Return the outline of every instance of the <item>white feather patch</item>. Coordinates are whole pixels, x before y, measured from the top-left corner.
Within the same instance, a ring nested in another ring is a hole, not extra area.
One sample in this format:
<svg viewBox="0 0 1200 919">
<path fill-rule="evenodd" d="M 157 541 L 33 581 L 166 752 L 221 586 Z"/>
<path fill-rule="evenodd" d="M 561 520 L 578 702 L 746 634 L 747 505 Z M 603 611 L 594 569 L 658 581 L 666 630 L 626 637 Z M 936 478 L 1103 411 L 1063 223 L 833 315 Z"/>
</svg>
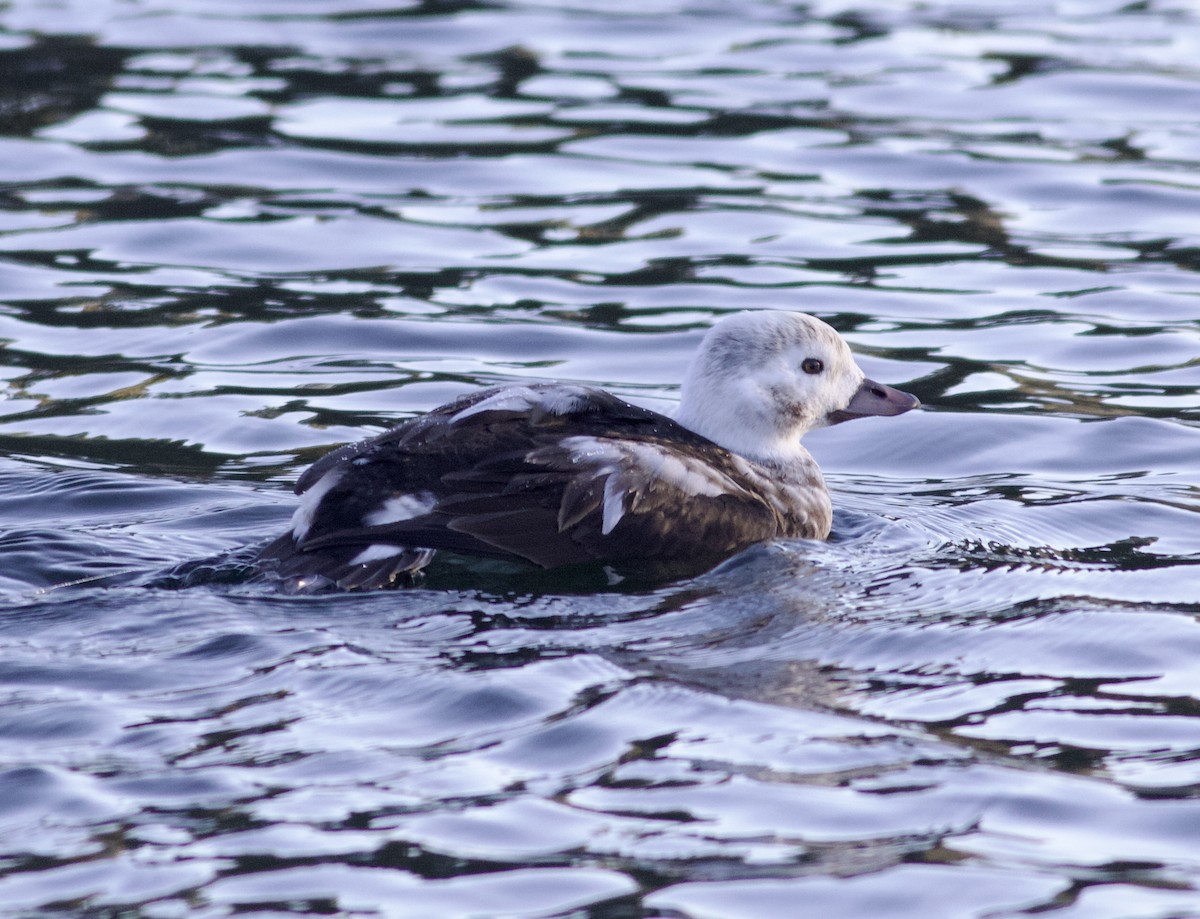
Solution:
<svg viewBox="0 0 1200 919">
<path fill-rule="evenodd" d="M 619 477 L 610 473 L 605 481 L 602 524 L 601 533 L 608 536 L 624 516 L 625 510 L 625 492 L 621 490 Z"/>
<path fill-rule="evenodd" d="M 385 544 L 371 544 L 350 560 L 349 564 L 354 565 L 364 564 L 400 554 L 404 550 L 396 546 Z"/>
<path fill-rule="evenodd" d="M 655 444 L 628 442 L 623 445 L 635 459 L 636 463 L 647 475 L 658 479 L 667 485 L 678 489 L 688 496 L 716 496 L 740 489 L 726 476 L 704 463 Z"/>
<path fill-rule="evenodd" d="M 589 395 L 584 388 L 576 386 L 562 385 L 541 393 L 537 405 L 545 412 L 555 415 L 565 415 L 578 410 L 587 399 Z"/>
<path fill-rule="evenodd" d="M 618 477 L 636 473 L 648 479 L 657 479 L 665 485 L 679 490 L 688 496 L 712 496 L 741 491 L 740 487 L 727 476 L 700 460 L 677 453 L 664 445 L 643 442 L 580 436 L 563 438 L 562 444 L 569 450 L 573 464 L 577 465 L 594 464 L 596 476 L 616 473 Z"/>
<path fill-rule="evenodd" d="M 537 394 L 527 387 L 514 386 L 503 389 L 456 413 L 450 420 L 451 424 L 457 423 L 473 415 L 489 411 L 510 411 L 517 412 L 528 411 L 537 401 Z"/>
<path fill-rule="evenodd" d="M 315 515 L 322 500 L 329 491 L 337 485 L 343 474 L 343 470 L 335 468 L 329 471 L 323 476 L 301 496 L 299 505 L 293 515 L 292 522 L 292 534 L 295 541 L 300 541 L 306 536 L 312 525 Z"/>
<path fill-rule="evenodd" d="M 429 512 L 436 503 L 436 497 L 432 492 L 424 491 L 423 492 L 400 494 L 387 499 L 379 508 L 366 514 L 363 519 L 367 526 L 381 526 L 413 518 Z"/>
<path fill-rule="evenodd" d="M 569 451 L 573 463 L 580 464 L 591 462 L 601 462 L 614 464 L 620 461 L 623 455 L 618 441 L 582 435 L 578 435 L 563 438 L 561 442 Z"/>
<path fill-rule="evenodd" d="M 563 415 L 576 410 L 587 397 L 587 392 L 583 387 L 564 385 L 538 391 L 528 386 L 513 386 L 505 388 L 458 412 L 450 420 L 451 424 L 457 423 L 473 415 L 489 411 L 528 412 L 538 409 L 548 414 Z"/>
<path fill-rule="evenodd" d="M 709 497 L 742 492 L 742 488 L 725 474 L 708 466 L 705 462 L 672 451 L 668 446 L 642 442 L 584 436 L 563 438 L 562 444 L 569 452 L 571 464 L 582 468 L 581 473 L 604 481 L 601 529 L 603 535 L 610 534 L 627 512 L 637 507 L 636 493 L 631 496 L 630 489 L 653 488 L 656 483 L 679 492 L 684 498 Z"/>
</svg>

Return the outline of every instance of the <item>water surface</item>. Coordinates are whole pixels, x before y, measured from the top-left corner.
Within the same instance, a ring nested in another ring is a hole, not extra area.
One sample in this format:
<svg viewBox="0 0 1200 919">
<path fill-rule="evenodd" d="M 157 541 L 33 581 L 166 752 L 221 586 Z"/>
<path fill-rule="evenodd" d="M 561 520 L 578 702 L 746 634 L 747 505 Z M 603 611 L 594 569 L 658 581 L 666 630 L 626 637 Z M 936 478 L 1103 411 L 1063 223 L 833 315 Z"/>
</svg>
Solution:
<svg viewBox="0 0 1200 919">
<path fill-rule="evenodd" d="M 1171 2 L 719 3 L 473 3 L 18 0 L 0 8 L 0 835 L 0 912 L 10 916 L 215 917 L 236 915 L 706 917 L 1016 917 L 1144 919 L 1200 916 L 1200 325 L 1200 14 Z M 703 330 L 728 310 L 811 310 L 843 331 L 870 375 L 919 394 L 925 411 L 812 434 L 838 506 L 832 540 L 758 546 L 697 579 L 654 584 L 519 573 L 443 558 L 413 590 L 290 597 L 243 574 L 245 554 L 287 525 L 298 473 L 323 452 L 487 384 L 552 378 L 601 384 L 638 403 L 667 410 Z"/>
</svg>

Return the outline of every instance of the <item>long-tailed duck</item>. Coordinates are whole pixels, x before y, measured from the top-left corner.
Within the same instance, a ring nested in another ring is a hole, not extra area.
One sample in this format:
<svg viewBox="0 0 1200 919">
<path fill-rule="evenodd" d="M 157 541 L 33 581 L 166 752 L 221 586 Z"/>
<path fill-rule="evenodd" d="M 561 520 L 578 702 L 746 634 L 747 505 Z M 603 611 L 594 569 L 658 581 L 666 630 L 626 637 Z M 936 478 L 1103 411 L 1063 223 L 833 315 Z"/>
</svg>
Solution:
<svg viewBox="0 0 1200 919">
<path fill-rule="evenodd" d="M 821 471 L 799 440 L 808 430 L 863 416 L 901 414 L 920 404 L 913 396 L 865 378 L 843 339 L 829 325 L 804 313 L 757 311 L 734 314 L 713 325 L 686 375 L 675 419 L 625 402 L 600 389 L 582 385 L 547 383 L 490 388 L 458 399 L 369 440 L 335 449 L 303 473 L 295 489 L 302 497 L 289 530 L 261 551 L 265 566 L 299 586 L 335 584 L 346 589 L 379 587 L 427 565 L 436 549 L 529 562 L 547 568 L 589 561 L 718 560 L 752 544 L 778 537 L 827 538 L 833 509 Z"/>
</svg>

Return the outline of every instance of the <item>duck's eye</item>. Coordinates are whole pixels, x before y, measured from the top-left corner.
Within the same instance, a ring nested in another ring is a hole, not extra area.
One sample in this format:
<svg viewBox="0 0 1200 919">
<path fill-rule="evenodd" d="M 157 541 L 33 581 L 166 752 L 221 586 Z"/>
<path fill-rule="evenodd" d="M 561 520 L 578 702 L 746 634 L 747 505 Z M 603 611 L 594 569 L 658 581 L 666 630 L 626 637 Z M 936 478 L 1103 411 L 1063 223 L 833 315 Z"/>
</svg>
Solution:
<svg viewBox="0 0 1200 919">
<path fill-rule="evenodd" d="M 800 368 L 807 374 L 818 374 L 822 372 L 824 368 L 823 362 L 819 359 L 810 357 L 803 360 Z"/>
</svg>

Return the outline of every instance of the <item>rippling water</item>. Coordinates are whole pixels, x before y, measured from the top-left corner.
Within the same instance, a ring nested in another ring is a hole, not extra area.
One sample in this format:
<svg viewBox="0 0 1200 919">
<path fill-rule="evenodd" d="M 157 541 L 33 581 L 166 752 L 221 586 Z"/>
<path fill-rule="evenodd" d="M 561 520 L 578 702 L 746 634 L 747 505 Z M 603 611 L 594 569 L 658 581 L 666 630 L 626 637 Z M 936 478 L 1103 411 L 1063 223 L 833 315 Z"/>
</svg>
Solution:
<svg viewBox="0 0 1200 919">
<path fill-rule="evenodd" d="M 1200 917 L 1200 108 L 1200 13 L 1188 3 L 1148 2 L 581 3 L 288 0 L 19 0 L 0 6 L 0 784 L 0 912 L 15 916 L 234 916 L 940 917 Z M 550 378 L 600 383 L 639 403 L 666 409 L 703 330 L 725 310 L 799 307 L 842 329 L 870 375 L 918 393 L 926 411 L 819 432 L 809 439 L 836 492 L 833 540 L 760 546 L 689 582 L 609 584 L 441 558 L 414 590 L 293 597 L 246 578 L 240 562 L 289 520 L 295 476 L 319 454 L 485 384 Z"/>
</svg>

